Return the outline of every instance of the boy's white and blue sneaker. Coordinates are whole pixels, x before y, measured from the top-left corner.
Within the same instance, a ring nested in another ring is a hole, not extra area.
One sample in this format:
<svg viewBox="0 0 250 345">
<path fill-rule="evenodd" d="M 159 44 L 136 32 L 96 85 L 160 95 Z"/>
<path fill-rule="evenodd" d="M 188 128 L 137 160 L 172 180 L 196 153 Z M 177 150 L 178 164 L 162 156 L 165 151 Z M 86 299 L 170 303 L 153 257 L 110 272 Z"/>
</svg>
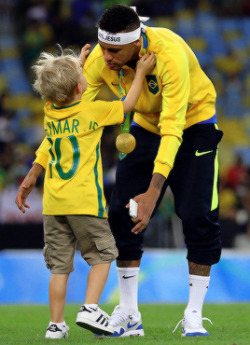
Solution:
<svg viewBox="0 0 250 345">
<path fill-rule="evenodd" d="M 139 336 L 144 336 L 144 332 L 141 318 L 141 314 L 139 311 L 137 315 L 135 315 L 129 314 L 128 310 L 122 306 L 118 305 L 119 306 L 116 306 L 110 318 L 110 325 L 114 328 L 114 333 L 110 336 L 113 337 L 118 337 Z"/>
<path fill-rule="evenodd" d="M 207 318 L 203 317 L 202 317 L 194 310 L 193 312 L 186 314 L 182 320 L 180 320 L 173 331 L 173 333 L 175 332 L 181 322 L 182 324 L 182 332 L 181 336 L 184 337 L 206 336 L 209 336 L 209 334 L 205 328 L 203 326 L 202 321 L 208 321 L 212 324 L 211 320 Z"/>
<path fill-rule="evenodd" d="M 109 315 L 101 309 L 98 307 L 95 308 L 89 307 L 84 306 L 86 305 L 82 305 L 77 315 L 76 322 L 77 325 L 84 328 L 89 330 L 94 333 L 98 335 L 110 335 L 114 333 L 114 329 L 112 327 L 109 322 Z"/>
<path fill-rule="evenodd" d="M 47 339 L 53 339 L 68 338 L 68 332 L 69 328 L 66 324 L 63 326 L 58 327 L 56 324 L 52 323 L 51 322 L 47 329 L 47 331 L 45 337 Z"/>
</svg>

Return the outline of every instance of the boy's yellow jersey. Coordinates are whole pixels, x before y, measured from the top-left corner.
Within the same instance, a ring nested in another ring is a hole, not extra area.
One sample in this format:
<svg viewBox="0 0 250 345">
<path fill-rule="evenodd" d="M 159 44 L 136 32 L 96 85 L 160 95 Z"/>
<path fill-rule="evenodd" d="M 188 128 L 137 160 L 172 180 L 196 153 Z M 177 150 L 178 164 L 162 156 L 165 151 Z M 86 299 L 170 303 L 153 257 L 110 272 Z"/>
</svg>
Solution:
<svg viewBox="0 0 250 345">
<path fill-rule="evenodd" d="M 85 214 L 100 217 L 107 217 L 105 208 L 106 203 L 103 191 L 103 176 L 100 146 L 101 137 L 105 126 L 120 124 L 123 120 L 124 116 L 123 105 L 121 101 L 107 102 L 102 101 L 90 102 L 85 102 L 83 100 L 64 107 L 57 107 L 50 103 L 46 103 L 44 109 L 45 114 L 44 123 L 46 136 L 43 142 L 36 152 L 37 156 L 35 161 L 41 165 L 46 169 L 44 184 L 43 211 L 44 215 L 56 215 Z"/>
<path fill-rule="evenodd" d="M 147 51 L 154 52 L 157 60 L 156 66 L 151 75 L 146 76 L 140 96 L 135 108 L 134 121 L 147 130 L 162 136 L 160 147 L 155 162 L 154 172 L 158 172 L 167 177 L 174 163 L 175 156 L 181 143 L 183 130 L 197 123 L 207 120 L 215 115 L 215 107 L 216 93 L 212 83 L 202 70 L 195 55 L 183 39 L 173 32 L 164 28 L 152 28 L 146 27 L 146 33 L 148 44 Z M 88 86 L 87 91 L 83 94 L 83 99 L 90 101 L 94 100 L 102 84 L 106 83 L 115 95 L 119 97 L 118 82 L 118 72 L 110 70 L 105 63 L 100 45 L 98 43 L 84 64 L 84 74 L 88 81 Z M 134 78 L 135 70 L 127 66 L 123 66 L 126 89 L 127 93 L 130 88 Z M 140 54 L 142 57 L 142 47 Z"/>
</svg>

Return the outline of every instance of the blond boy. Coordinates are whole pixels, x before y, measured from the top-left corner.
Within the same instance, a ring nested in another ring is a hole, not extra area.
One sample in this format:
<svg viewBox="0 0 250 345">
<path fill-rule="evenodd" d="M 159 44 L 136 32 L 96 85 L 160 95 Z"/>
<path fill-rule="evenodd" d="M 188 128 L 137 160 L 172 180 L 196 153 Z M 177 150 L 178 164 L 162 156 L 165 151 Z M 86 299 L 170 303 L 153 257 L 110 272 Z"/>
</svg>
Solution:
<svg viewBox="0 0 250 345">
<path fill-rule="evenodd" d="M 77 315 L 76 324 L 98 334 L 110 334 L 114 332 L 108 321 L 108 315 L 97 306 L 107 279 L 111 263 L 117 257 L 118 253 L 113 236 L 109 227 L 105 208 L 106 204 L 103 189 L 103 176 L 100 149 L 100 141 L 104 127 L 122 123 L 125 114 L 133 109 L 139 97 L 145 75 L 153 69 L 155 62 L 155 55 L 144 56 L 138 63 L 134 81 L 124 101 L 106 102 L 102 101 L 92 102 L 85 102 L 80 99 L 87 88 L 87 81 L 83 74 L 79 58 L 71 51 L 64 51 L 61 56 L 55 56 L 43 52 L 37 62 L 33 67 L 36 76 L 34 87 L 46 103 L 44 107 L 44 125 L 46 136 L 42 144 L 46 146 L 51 159 L 47 162 L 47 155 L 44 155 L 44 162 L 34 163 L 19 189 L 16 199 L 17 206 L 24 213 L 26 208 L 31 208 L 25 201 L 33 188 L 39 175 L 45 170 L 43 203 L 45 248 L 43 252 L 47 266 L 51 272 L 49 288 L 49 295 L 51 318 L 45 337 L 50 338 L 67 338 L 69 329 L 64 320 L 64 309 L 68 277 L 73 270 L 73 263 L 76 241 L 78 242 L 82 256 L 91 267 L 89 274 L 85 300 Z M 85 45 L 82 51 L 84 58 L 88 55 L 90 45 Z"/>
</svg>

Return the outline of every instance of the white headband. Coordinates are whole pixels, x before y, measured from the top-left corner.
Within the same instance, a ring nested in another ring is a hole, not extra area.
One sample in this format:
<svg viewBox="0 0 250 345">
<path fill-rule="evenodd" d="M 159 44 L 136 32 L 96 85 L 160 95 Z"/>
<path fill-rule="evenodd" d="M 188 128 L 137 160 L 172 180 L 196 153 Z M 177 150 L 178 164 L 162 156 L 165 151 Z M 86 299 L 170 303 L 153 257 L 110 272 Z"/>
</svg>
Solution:
<svg viewBox="0 0 250 345">
<path fill-rule="evenodd" d="M 110 33 L 99 28 L 98 29 L 98 39 L 102 42 L 114 45 L 125 45 L 135 41 L 139 39 L 141 35 L 141 25 L 140 27 L 133 31 L 124 33 L 119 33 L 113 34 L 115 33 Z"/>
</svg>

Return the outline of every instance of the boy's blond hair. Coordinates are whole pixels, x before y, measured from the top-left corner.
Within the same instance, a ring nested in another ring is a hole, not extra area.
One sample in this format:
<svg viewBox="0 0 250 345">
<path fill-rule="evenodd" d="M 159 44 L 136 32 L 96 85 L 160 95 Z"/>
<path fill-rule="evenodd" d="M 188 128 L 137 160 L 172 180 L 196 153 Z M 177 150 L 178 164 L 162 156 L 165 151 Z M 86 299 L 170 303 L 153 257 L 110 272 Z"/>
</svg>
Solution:
<svg viewBox="0 0 250 345">
<path fill-rule="evenodd" d="M 36 63 L 32 68 L 35 73 L 35 80 L 33 87 L 41 96 L 44 101 L 49 101 L 56 104 L 61 105 L 65 104 L 70 103 L 73 98 L 76 85 L 79 82 L 82 71 L 78 57 L 72 50 L 68 49 L 66 50 L 62 50 L 60 56 L 55 56 L 51 54 L 44 52 L 41 53 Z"/>
</svg>

